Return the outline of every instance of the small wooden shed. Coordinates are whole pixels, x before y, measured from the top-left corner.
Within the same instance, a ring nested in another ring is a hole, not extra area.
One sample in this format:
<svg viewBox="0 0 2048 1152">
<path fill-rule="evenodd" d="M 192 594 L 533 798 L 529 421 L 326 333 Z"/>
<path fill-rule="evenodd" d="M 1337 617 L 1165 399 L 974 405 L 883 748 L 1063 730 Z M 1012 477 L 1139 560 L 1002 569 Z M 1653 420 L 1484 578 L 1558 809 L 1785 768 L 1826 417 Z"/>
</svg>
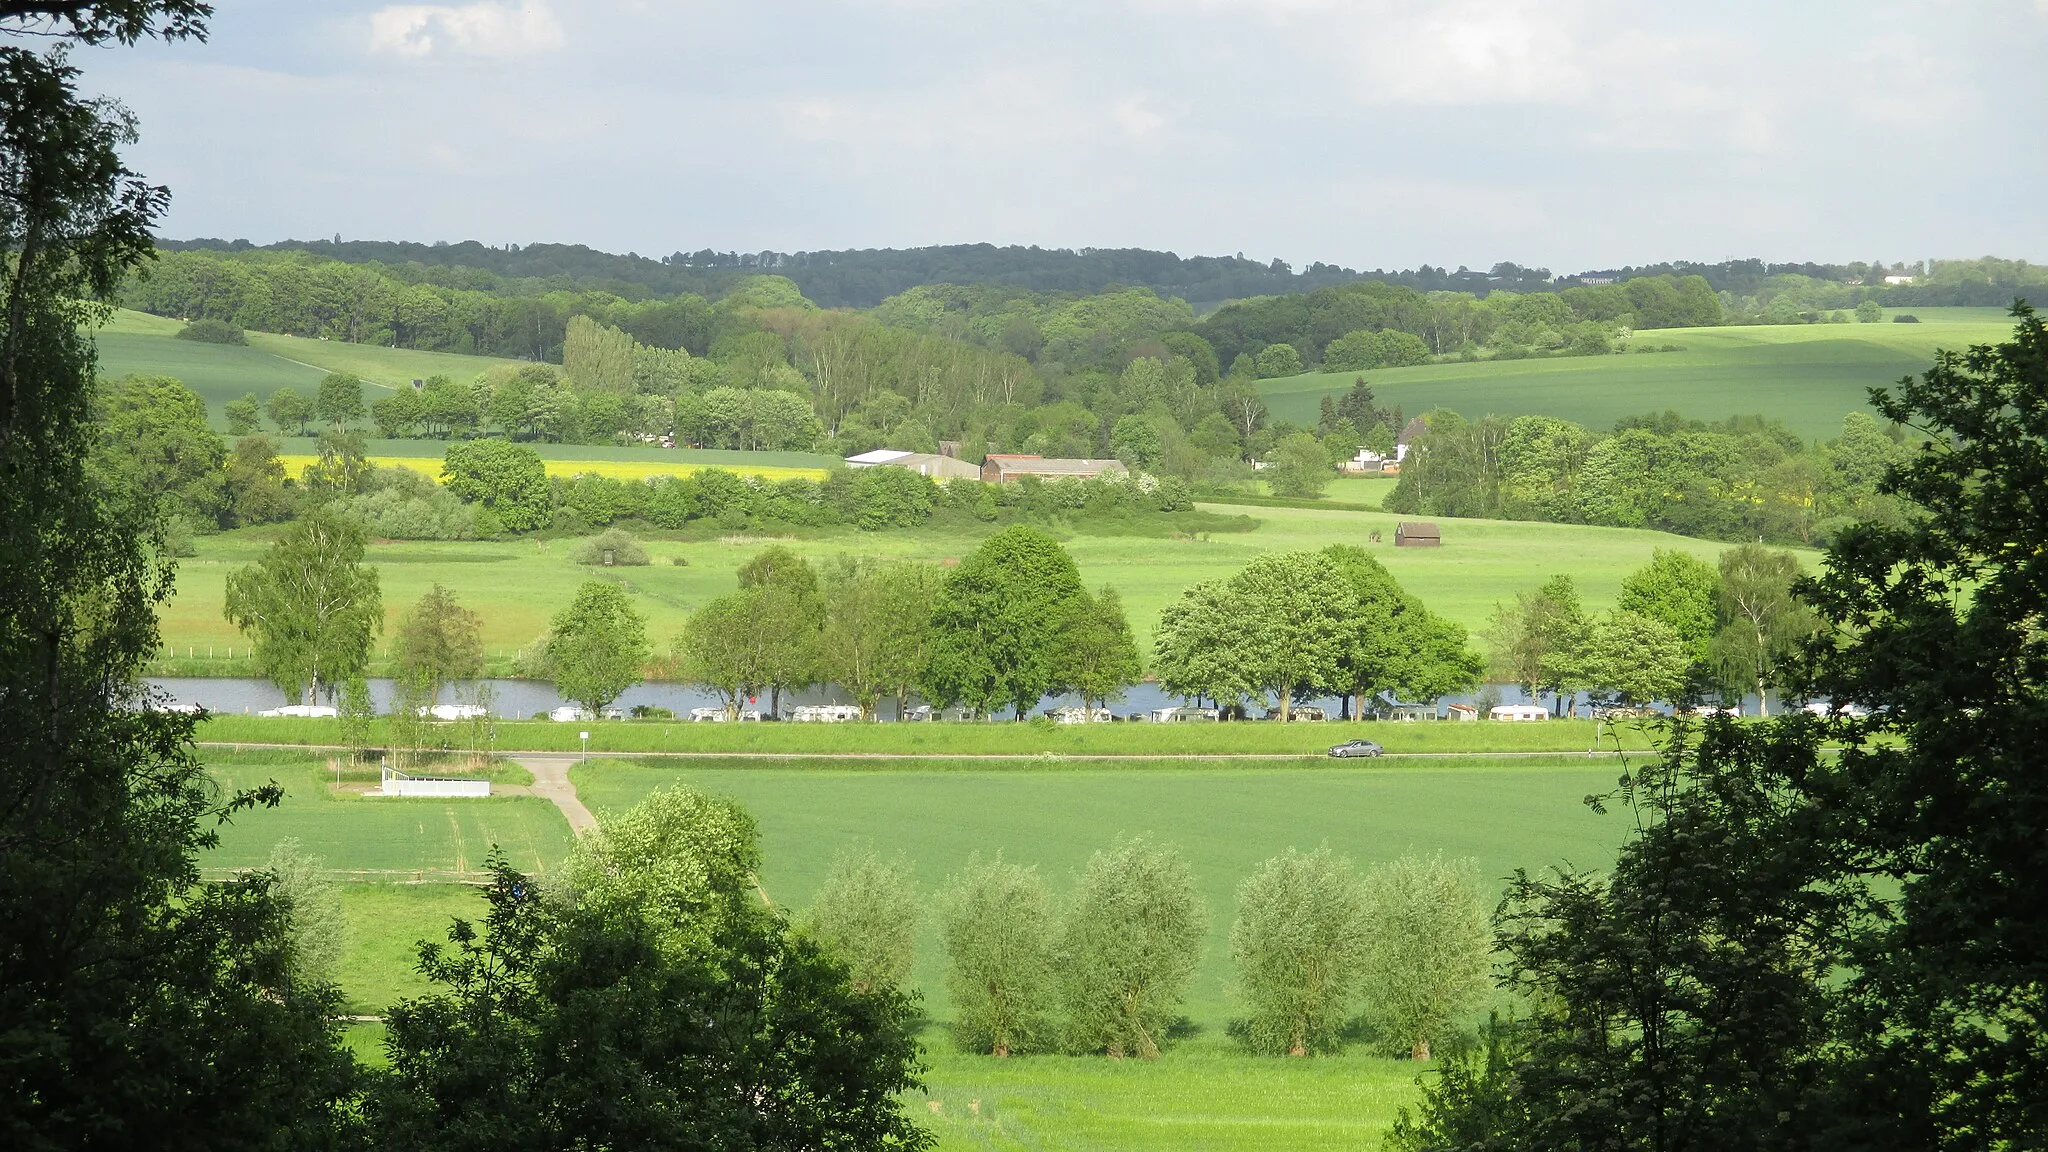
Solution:
<svg viewBox="0 0 2048 1152">
<path fill-rule="evenodd" d="M 1395 542 L 1396 547 L 1440 547 L 1442 542 L 1439 526 L 1432 522 L 1402 522 L 1396 527 Z"/>
</svg>

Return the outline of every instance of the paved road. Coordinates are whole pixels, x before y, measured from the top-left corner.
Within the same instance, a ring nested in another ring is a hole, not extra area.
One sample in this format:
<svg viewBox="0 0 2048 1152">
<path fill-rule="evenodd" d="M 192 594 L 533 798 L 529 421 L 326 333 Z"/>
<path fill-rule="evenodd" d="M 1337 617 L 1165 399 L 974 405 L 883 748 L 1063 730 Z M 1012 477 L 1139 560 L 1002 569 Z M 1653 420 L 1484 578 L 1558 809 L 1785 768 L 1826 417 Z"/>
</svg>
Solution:
<svg viewBox="0 0 2048 1152">
<path fill-rule="evenodd" d="M 570 768 L 585 757 L 579 754 L 511 753 L 507 757 L 529 770 L 533 776 L 532 793 L 550 800 L 562 811 L 573 833 L 580 835 L 596 827 L 595 818 L 579 798 L 569 777 Z"/>
</svg>

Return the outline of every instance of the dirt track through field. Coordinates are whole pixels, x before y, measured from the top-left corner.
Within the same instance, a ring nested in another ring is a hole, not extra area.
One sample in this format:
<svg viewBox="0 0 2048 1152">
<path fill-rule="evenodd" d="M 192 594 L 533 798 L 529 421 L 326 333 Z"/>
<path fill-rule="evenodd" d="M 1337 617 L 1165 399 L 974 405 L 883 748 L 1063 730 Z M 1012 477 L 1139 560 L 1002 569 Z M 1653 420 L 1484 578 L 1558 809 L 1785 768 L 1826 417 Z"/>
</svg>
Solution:
<svg viewBox="0 0 2048 1152">
<path fill-rule="evenodd" d="M 569 776 L 570 768 L 585 757 L 579 754 L 507 753 L 507 757 L 529 770 L 534 778 L 530 792 L 554 803 L 563 814 L 573 833 L 579 836 L 597 827 L 594 816 L 581 801 Z"/>
</svg>

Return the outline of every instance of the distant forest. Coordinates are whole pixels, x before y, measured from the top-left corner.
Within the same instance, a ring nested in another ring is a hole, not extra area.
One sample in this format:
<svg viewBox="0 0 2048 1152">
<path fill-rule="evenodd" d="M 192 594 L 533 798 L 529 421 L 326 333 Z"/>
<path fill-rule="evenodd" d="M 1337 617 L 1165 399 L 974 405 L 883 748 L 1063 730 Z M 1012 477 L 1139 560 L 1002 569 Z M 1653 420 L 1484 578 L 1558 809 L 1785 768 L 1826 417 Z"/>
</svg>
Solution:
<svg viewBox="0 0 2048 1152">
<path fill-rule="evenodd" d="M 162 251 L 301 253 L 341 263 L 415 267 L 418 281 L 446 287 L 526 294 L 554 290 L 609 292 L 629 300 L 690 294 L 716 299 L 758 273 L 788 277 L 809 301 L 826 308 L 869 308 L 914 287 L 938 284 L 1005 286 L 1040 293 L 1091 294 L 1137 286 L 1187 301 L 1199 311 L 1231 299 L 1296 293 L 1361 281 L 1485 296 L 1493 291 L 1542 292 L 1649 277 L 1701 275 L 1716 292 L 1744 298 L 1766 292 L 1770 281 L 1791 277 L 1847 287 L 1882 287 L 1884 304 L 1902 306 L 2004 306 L 2016 295 L 2048 285 L 2048 270 L 2024 262 L 1990 258 L 1922 264 L 1773 262 L 1751 259 L 1710 263 L 1678 261 L 1568 274 L 1501 261 L 1485 270 L 1423 266 L 1407 270 L 1357 270 L 1316 261 L 1298 272 L 1277 258 L 1264 263 L 1243 256 L 1185 256 L 1143 249 L 1059 249 L 981 244 L 790 253 L 678 252 L 660 258 L 602 252 L 582 245 L 543 244 L 487 246 L 473 240 L 458 243 L 316 240 L 254 245 L 245 240 L 161 240 Z M 1914 285 L 1883 285 L 1887 275 L 1917 275 Z M 1827 307 L 1854 307 L 1854 298 Z"/>
</svg>

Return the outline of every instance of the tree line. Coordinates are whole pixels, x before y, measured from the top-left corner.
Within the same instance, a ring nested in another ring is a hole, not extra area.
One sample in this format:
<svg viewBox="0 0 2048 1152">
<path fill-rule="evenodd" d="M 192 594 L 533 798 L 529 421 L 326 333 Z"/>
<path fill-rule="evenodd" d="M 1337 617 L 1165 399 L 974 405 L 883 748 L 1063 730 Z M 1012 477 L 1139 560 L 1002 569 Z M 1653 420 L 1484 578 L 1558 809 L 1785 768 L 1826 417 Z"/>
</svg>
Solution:
<svg viewBox="0 0 2048 1152">
<path fill-rule="evenodd" d="M 1389 511 L 1407 514 L 1535 520 L 1655 529 L 1709 539 L 1825 543 L 1858 522 L 1899 523 L 1902 503 L 1879 489 L 1887 469 L 1909 456 L 1902 429 L 1860 412 L 1846 416 L 1838 438 L 1807 444 L 1780 424 L 1752 416 L 1702 423 L 1669 412 L 1622 419 L 1609 434 L 1546 416 L 1465 418 L 1445 409 L 1425 414 L 1426 430 L 1412 443 L 1397 486 L 1384 502 Z"/>
<path fill-rule="evenodd" d="M 1759 715 L 1769 715 L 1772 695 L 1784 685 L 1800 651 L 1818 628 L 1818 620 L 1793 592 L 1803 570 L 1795 555 L 1749 543 L 1724 551 L 1713 565 L 1682 551 L 1655 549 L 1651 561 L 1624 578 L 1617 606 L 1597 619 L 1586 611 L 1572 577 L 1561 574 L 1497 607 L 1483 634 L 1488 646 L 1488 674 L 1494 683 L 1517 684 L 1533 700 L 1548 695 L 1561 711 L 1583 691 L 1599 706 L 1639 707 L 1656 701 L 1679 703 L 1710 695 L 1739 704 L 1748 693 L 1757 695 Z"/>
<path fill-rule="evenodd" d="M 870 845 L 840 849 L 810 907 L 796 922 L 847 963 L 856 987 L 903 988 L 915 966 L 918 929 L 934 922 L 945 954 L 944 979 L 954 1009 L 951 1036 L 961 1051 L 1003 1057 L 1046 1052 L 1152 1059 L 1168 1047 L 1209 935 L 1210 912 L 1184 856 L 1172 845 L 1140 835 L 1093 853 L 1062 900 L 1036 867 L 976 853 L 931 896 L 919 893 L 907 858 L 884 859 Z M 1291 849 L 1262 863 L 1239 884 L 1228 939 L 1237 1009 L 1228 1031 L 1250 1053 L 1299 1057 L 1335 1052 L 1360 1038 L 1380 1052 L 1422 1060 L 1464 1031 L 1467 1017 L 1487 996 L 1491 945 L 1487 894 L 1474 862 L 1409 856 L 1361 870 L 1326 846 L 1309 852 Z"/>
</svg>

